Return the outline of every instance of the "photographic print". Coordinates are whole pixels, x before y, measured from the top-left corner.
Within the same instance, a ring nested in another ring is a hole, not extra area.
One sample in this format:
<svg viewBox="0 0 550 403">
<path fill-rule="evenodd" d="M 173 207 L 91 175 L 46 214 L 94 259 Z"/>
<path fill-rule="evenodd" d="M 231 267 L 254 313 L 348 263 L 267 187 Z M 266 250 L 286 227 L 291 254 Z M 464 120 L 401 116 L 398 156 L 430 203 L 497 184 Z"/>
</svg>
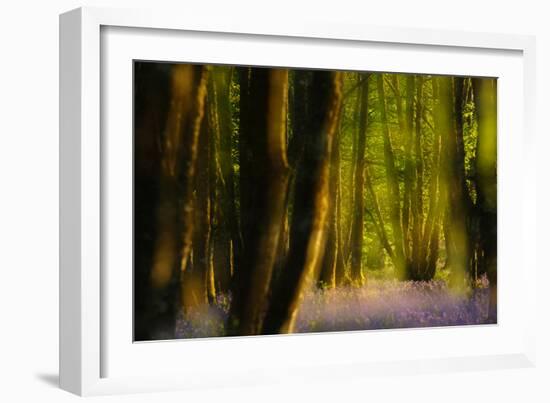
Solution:
<svg viewBox="0 0 550 403">
<path fill-rule="evenodd" d="M 497 78 L 217 65 L 134 61 L 134 179 L 134 341 L 217 337 L 493 324 L 497 323 Z"/>
</svg>

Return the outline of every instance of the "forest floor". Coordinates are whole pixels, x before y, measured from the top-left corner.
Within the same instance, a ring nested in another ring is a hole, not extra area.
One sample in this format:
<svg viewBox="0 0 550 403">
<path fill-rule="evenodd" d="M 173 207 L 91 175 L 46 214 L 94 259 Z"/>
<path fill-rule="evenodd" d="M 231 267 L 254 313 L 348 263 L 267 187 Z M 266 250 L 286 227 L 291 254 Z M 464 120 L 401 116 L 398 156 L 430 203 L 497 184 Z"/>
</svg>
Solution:
<svg viewBox="0 0 550 403">
<path fill-rule="evenodd" d="M 339 287 L 335 289 L 317 289 L 307 292 L 297 315 L 295 333 L 406 328 L 451 326 L 495 323 L 494 314 L 489 315 L 489 288 L 485 281 L 465 294 L 457 294 L 448 288 L 444 281 L 415 282 L 411 281 L 402 282 L 387 280 L 372 280 L 362 287 Z M 176 328 L 176 338 L 216 337 L 225 335 L 225 325 L 230 301 L 228 296 L 220 295 L 214 304 L 193 317 L 180 316 Z"/>
</svg>

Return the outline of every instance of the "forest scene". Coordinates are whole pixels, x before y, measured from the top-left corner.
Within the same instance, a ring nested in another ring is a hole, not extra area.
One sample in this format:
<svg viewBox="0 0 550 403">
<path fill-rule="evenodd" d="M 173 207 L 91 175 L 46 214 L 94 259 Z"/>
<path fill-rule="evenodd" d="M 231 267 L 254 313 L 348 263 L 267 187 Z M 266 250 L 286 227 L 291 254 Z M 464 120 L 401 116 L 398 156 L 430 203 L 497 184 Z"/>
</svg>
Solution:
<svg viewBox="0 0 550 403">
<path fill-rule="evenodd" d="M 497 78 L 193 64 L 134 61 L 134 341 L 209 337 L 493 324 L 497 323 Z"/>
</svg>

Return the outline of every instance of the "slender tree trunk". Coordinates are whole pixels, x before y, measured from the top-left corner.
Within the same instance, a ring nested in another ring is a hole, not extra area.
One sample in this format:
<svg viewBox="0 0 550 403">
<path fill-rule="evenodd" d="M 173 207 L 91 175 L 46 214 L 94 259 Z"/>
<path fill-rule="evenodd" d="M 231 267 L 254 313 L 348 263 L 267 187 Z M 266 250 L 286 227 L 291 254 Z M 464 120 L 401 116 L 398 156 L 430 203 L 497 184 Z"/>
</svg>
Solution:
<svg viewBox="0 0 550 403">
<path fill-rule="evenodd" d="M 320 282 L 326 287 L 333 288 L 341 284 L 345 274 L 345 267 L 342 250 L 341 206 L 341 183 L 340 144 L 343 108 L 341 106 L 338 115 L 338 127 L 334 135 L 331 157 L 329 195 L 329 218 L 327 222 L 328 230 L 328 234 L 327 245 L 321 273 Z"/>
<path fill-rule="evenodd" d="M 410 241 L 411 235 L 409 232 L 410 223 L 411 201 L 413 184 L 415 177 L 415 173 L 412 156 L 413 135 L 414 101 L 415 75 L 408 75 L 406 85 L 406 104 L 405 129 L 406 138 L 405 147 L 404 185 L 402 217 L 402 222 L 404 241 L 404 252 L 407 268 L 411 267 L 411 254 Z"/>
<path fill-rule="evenodd" d="M 264 333 L 293 333 L 296 314 L 304 293 L 317 275 L 322 259 L 326 239 L 325 226 L 327 215 L 329 184 L 329 172 L 333 139 L 337 128 L 342 92 L 341 73 L 321 71 L 314 71 L 311 88 L 311 112 L 308 116 L 307 129 L 304 133 L 295 133 L 306 137 L 303 157 L 297 173 L 294 200 L 288 263 L 281 275 L 272 296 L 264 325 Z"/>
<path fill-rule="evenodd" d="M 459 184 L 461 201 L 464 211 L 464 217 L 466 228 L 466 232 L 465 259 L 467 259 L 467 273 L 470 279 L 473 279 L 475 275 L 475 269 L 472 258 L 473 250 L 473 244 L 471 235 L 473 224 L 473 202 L 470 196 L 466 180 L 466 158 L 464 144 L 464 84 L 466 79 L 461 77 L 456 77 L 453 81 L 454 86 L 455 106 L 454 117 L 455 115 L 455 130 L 456 136 L 457 158 L 456 173 Z"/>
<path fill-rule="evenodd" d="M 344 236 L 343 241 L 343 257 L 346 268 L 351 264 L 351 253 L 353 248 L 352 243 L 352 237 L 353 225 L 355 218 L 355 206 L 356 172 L 358 149 L 358 137 L 360 133 L 359 126 L 362 95 L 363 86 L 367 80 L 361 78 L 361 75 L 357 75 L 357 86 L 355 87 L 356 97 L 353 113 L 353 122 L 356 122 L 356 130 L 353 130 L 352 139 L 352 158 L 348 181 L 350 190 L 349 192 L 348 207 L 346 217 L 343 227 Z M 347 285 L 351 284 L 351 270 L 345 274 L 344 281 Z"/>
<path fill-rule="evenodd" d="M 423 275 L 424 280 L 428 281 L 433 279 L 435 275 L 437 262 L 439 254 L 440 228 L 441 228 L 440 221 L 441 213 L 443 205 L 441 198 L 436 202 L 435 211 L 433 220 L 433 224 L 430 235 L 429 242 L 427 245 L 428 251 L 426 266 Z"/>
<path fill-rule="evenodd" d="M 329 187 L 329 215 L 326 223 L 328 236 L 327 238 L 324 257 L 321 269 L 320 284 L 327 288 L 334 288 L 337 284 L 337 277 L 343 276 L 343 260 L 339 245 L 340 244 L 339 235 L 340 230 L 339 219 L 339 197 L 340 199 L 339 191 L 340 185 L 339 181 L 340 173 L 340 155 L 339 151 L 340 143 L 339 144 L 340 128 L 335 131 L 332 147 L 330 168 Z M 340 124 L 340 114 L 338 118 Z"/>
<path fill-rule="evenodd" d="M 329 185 L 328 216 L 325 224 L 327 236 L 323 260 L 321 266 L 319 280 L 319 284 L 321 287 L 331 289 L 335 287 L 336 283 L 336 266 L 337 246 L 336 205 L 335 182 L 334 178 L 333 167 L 332 166 L 329 181 Z M 334 153 L 334 147 L 332 152 Z"/>
<path fill-rule="evenodd" d="M 211 216 L 210 183 L 211 178 L 210 167 L 210 130 L 209 119 L 205 118 L 202 122 L 200 135 L 198 143 L 194 192 L 195 198 L 193 208 L 194 219 L 193 234 L 193 264 L 183 272 L 182 282 L 181 297 L 184 312 L 187 313 L 197 309 L 202 309 L 208 304 L 208 300 L 214 297 L 211 292 L 215 294 L 215 290 L 210 290 L 211 260 L 210 250 L 211 232 L 210 222 Z M 206 117 L 210 105 L 206 104 Z"/>
<path fill-rule="evenodd" d="M 397 171 L 395 165 L 395 160 L 387 116 L 385 91 L 384 86 L 384 75 L 380 73 L 377 77 L 377 86 L 379 102 L 380 114 L 382 122 L 382 130 L 384 142 L 384 159 L 387 175 L 387 186 L 390 209 L 390 216 L 394 239 L 395 267 L 396 278 L 403 278 L 405 274 L 405 263 L 403 234 L 401 224 L 399 182 L 398 184 Z"/>
<path fill-rule="evenodd" d="M 365 168 L 365 174 L 367 189 L 371 197 L 372 202 L 373 206 L 374 214 L 371 214 L 371 218 L 376 229 L 379 238 L 382 245 L 391 259 L 396 268 L 399 262 L 395 260 L 396 258 L 388 239 L 389 239 L 386 231 L 384 221 L 381 212 L 377 196 L 374 190 L 368 165 Z M 371 210 L 366 210 L 369 212 Z"/>
<path fill-rule="evenodd" d="M 253 160 L 251 140 L 253 127 L 252 128 L 251 114 L 253 106 L 251 100 L 250 88 L 251 84 L 251 67 L 237 68 L 239 88 L 239 134 L 238 147 L 239 173 L 238 177 L 239 201 L 239 229 L 237 238 L 232 238 L 234 269 L 230 289 L 232 299 L 227 326 L 228 335 L 239 335 L 241 323 L 247 291 L 250 286 L 248 282 L 249 278 L 248 267 L 245 263 L 245 236 L 249 234 L 252 228 L 250 209 L 253 204 L 252 196 L 254 191 L 252 187 L 253 181 Z"/>
<path fill-rule="evenodd" d="M 421 137 L 422 137 L 422 124 L 423 96 L 423 82 L 422 77 L 418 76 L 416 82 L 416 102 L 414 143 L 415 163 L 415 174 L 416 182 L 414 188 L 412 200 L 412 210 L 413 214 L 412 221 L 412 260 L 410 272 L 410 278 L 414 280 L 422 280 L 422 272 L 425 266 L 425 258 L 426 254 L 422 247 L 422 236 L 424 216 L 423 199 L 424 177 L 424 169 L 422 145 Z"/>
<path fill-rule="evenodd" d="M 390 78 L 391 87 L 394 93 L 395 98 L 396 112 L 398 121 L 399 129 L 401 133 L 405 133 L 407 124 L 406 119 L 404 115 L 402 97 L 400 89 L 399 78 L 397 74 L 391 74 L 389 78 Z"/>
<path fill-rule="evenodd" d="M 236 211 L 235 200 L 233 162 L 231 151 L 232 133 L 233 132 L 231 115 L 230 92 L 232 69 L 225 67 L 214 67 L 209 84 L 210 123 L 212 140 L 211 148 L 212 204 L 212 251 L 215 280 L 215 286 L 222 292 L 228 291 L 232 274 L 234 270 L 234 262 L 232 256 L 232 249 L 240 250 L 240 233 L 238 223 L 238 212 Z"/>
<path fill-rule="evenodd" d="M 435 274 L 436 265 L 439 249 L 439 236 L 440 228 L 439 221 L 441 213 L 442 201 L 441 190 L 438 198 L 438 192 L 441 173 L 440 157 L 441 149 L 441 131 L 437 109 L 438 88 L 436 79 L 432 79 L 432 89 L 434 101 L 433 103 L 434 113 L 434 122 L 435 126 L 433 148 L 432 152 L 431 171 L 429 191 L 428 211 L 423 232 L 421 251 L 423 252 L 422 261 L 426 264 L 422 271 L 422 278 L 425 280 L 431 280 Z"/>
<path fill-rule="evenodd" d="M 351 250 L 351 262 L 350 266 L 351 278 L 355 285 L 361 286 L 365 280 L 363 272 L 362 262 L 362 258 L 364 227 L 364 184 L 366 136 L 368 112 L 368 98 L 369 90 L 368 79 L 364 79 L 361 85 L 361 99 L 355 159 L 354 174 L 355 181 L 353 190 L 354 194 L 353 218 L 351 224 L 351 240 L 350 244 Z"/>
<path fill-rule="evenodd" d="M 243 232 L 243 249 L 238 274 L 238 278 L 232 291 L 233 299 L 230 314 L 229 332 L 233 334 L 246 335 L 260 334 L 263 315 L 266 306 L 266 299 L 278 248 L 282 221 L 284 213 L 289 171 L 286 150 L 286 100 L 288 88 L 288 74 L 287 70 L 256 68 L 252 68 L 248 77 L 248 92 L 245 86 L 241 87 L 241 105 L 246 102 L 246 110 L 241 109 L 241 177 L 241 216 Z"/>
<path fill-rule="evenodd" d="M 300 163 L 302 157 L 305 144 L 304 136 L 298 135 L 306 130 L 308 115 L 310 108 L 310 104 L 308 98 L 308 89 L 311 84 L 312 72 L 308 70 L 294 70 L 290 76 L 292 79 L 292 85 L 289 92 L 289 118 L 290 122 L 289 127 L 291 134 L 288 138 L 288 145 L 289 179 L 287 197 L 285 203 L 285 215 L 283 220 L 281 250 L 277 265 L 278 269 L 274 275 L 273 281 L 276 281 L 278 276 L 285 265 L 288 257 L 288 250 L 290 242 L 290 224 L 292 207 L 291 205 L 294 195 L 297 168 Z"/>
<path fill-rule="evenodd" d="M 340 154 L 342 130 L 342 118 L 343 108 L 341 104 L 338 121 L 338 130 L 335 136 L 335 145 L 333 148 L 335 165 L 332 167 L 335 171 L 336 178 L 335 195 L 335 211 L 336 233 L 336 238 L 335 275 L 335 285 L 338 286 L 343 284 L 345 277 L 345 266 L 343 250 L 344 249 L 344 245 L 342 222 L 342 195 L 341 172 L 341 154 Z"/>
</svg>

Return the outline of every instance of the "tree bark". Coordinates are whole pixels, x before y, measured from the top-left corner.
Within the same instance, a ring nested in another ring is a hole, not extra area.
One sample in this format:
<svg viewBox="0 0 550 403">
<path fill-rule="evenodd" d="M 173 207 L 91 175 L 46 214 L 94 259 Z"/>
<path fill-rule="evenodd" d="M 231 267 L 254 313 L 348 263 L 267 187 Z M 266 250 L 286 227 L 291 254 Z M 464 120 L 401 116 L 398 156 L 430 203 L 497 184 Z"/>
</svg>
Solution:
<svg viewBox="0 0 550 403">
<path fill-rule="evenodd" d="M 373 206 L 374 214 L 370 215 L 376 230 L 379 238 L 382 245 L 391 259 L 396 268 L 399 262 L 395 260 L 395 255 L 389 242 L 389 238 L 386 231 L 384 221 L 381 212 L 377 196 L 374 190 L 368 165 L 365 168 L 365 174 L 367 189 L 371 197 Z"/>
<path fill-rule="evenodd" d="M 311 84 L 312 75 L 312 71 L 308 70 L 297 70 L 289 72 L 289 118 L 288 131 L 291 132 L 287 135 L 288 141 L 288 157 L 289 169 L 288 190 L 285 202 L 285 210 L 281 232 L 280 252 L 277 261 L 276 270 L 273 276 L 273 282 L 277 281 L 278 276 L 285 265 L 288 257 L 288 250 L 290 242 L 290 228 L 289 221 L 291 220 L 292 202 L 294 195 L 296 171 L 302 157 L 305 143 L 303 136 L 298 135 L 306 130 L 307 119 L 310 108 L 308 97 L 308 89 Z"/>
<path fill-rule="evenodd" d="M 341 167 L 340 158 L 341 118 L 343 111 L 341 106 L 338 115 L 338 127 L 334 135 L 331 156 L 329 193 L 329 217 L 327 221 L 328 235 L 326 250 L 321 271 L 320 284 L 328 288 L 333 288 L 342 284 L 345 274 L 345 267 L 342 250 L 341 204 Z"/>
<path fill-rule="evenodd" d="M 410 223 L 411 201 L 413 184 L 415 177 L 415 173 L 412 156 L 413 134 L 414 104 L 415 75 L 408 75 L 406 85 L 406 103 L 405 132 L 406 136 L 405 149 L 404 186 L 402 217 L 402 222 L 404 241 L 404 253 L 406 261 L 406 266 L 410 268 L 411 262 L 411 251 L 409 238 L 411 238 L 409 231 Z"/>
<path fill-rule="evenodd" d="M 344 244 L 342 222 L 342 205 L 341 172 L 340 147 L 341 147 L 341 125 L 342 107 L 340 110 L 338 125 L 339 127 L 338 132 L 335 138 L 336 145 L 333 149 L 335 154 L 334 159 L 336 165 L 334 166 L 336 177 L 335 209 L 336 240 L 335 273 L 335 285 L 339 286 L 343 284 L 345 277 L 345 266 L 343 250 L 344 250 Z"/>
<path fill-rule="evenodd" d="M 346 270 L 351 263 L 352 239 L 352 234 L 355 211 L 355 193 L 356 171 L 358 148 L 358 136 L 360 132 L 359 128 L 362 93 L 363 86 L 367 80 L 362 78 L 358 73 L 357 78 L 357 85 L 350 92 L 356 92 L 356 97 L 353 109 L 353 122 L 355 125 L 355 130 L 352 130 L 352 136 L 351 168 L 349 169 L 348 186 L 350 190 L 347 201 L 348 208 L 343 225 L 343 259 Z M 344 283 L 347 285 L 351 284 L 351 270 L 345 272 Z"/>
<path fill-rule="evenodd" d="M 480 247 L 483 253 L 482 271 L 487 273 L 490 284 L 490 292 L 489 321 L 496 321 L 497 285 L 497 83 L 495 79 L 473 78 L 474 99 L 478 131 L 477 156 L 475 164 L 476 170 L 477 208 L 480 218 Z"/>
<path fill-rule="evenodd" d="M 330 169 L 328 197 L 328 216 L 325 224 L 327 236 L 324 255 L 321 267 L 319 279 L 319 286 L 330 289 L 336 287 L 336 269 L 338 248 L 337 229 L 337 184 L 336 180 L 337 174 L 335 167 L 334 155 L 336 155 L 335 149 L 337 142 L 333 140 L 332 156 L 332 160 Z"/>
<path fill-rule="evenodd" d="M 248 83 L 248 92 L 245 86 L 241 87 L 241 105 L 245 104 L 246 108 L 241 110 L 240 156 L 241 160 L 241 214 L 243 237 L 243 249 L 237 279 L 232 290 L 233 299 L 230 314 L 229 332 L 233 334 L 246 335 L 260 334 L 263 316 L 266 306 L 266 299 L 279 244 L 286 197 L 289 171 L 286 150 L 286 116 L 288 81 L 288 71 L 277 69 L 251 68 L 249 75 L 240 84 Z"/>
<path fill-rule="evenodd" d="M 413 214 L 412 221 L 412 259 L 411 266 L 409 270 L 409 278 L 415 280 L 423 280 L 422 272 L 425 266 L 425 252 L 422 248 L 422 235 L 424 219 L 423 197 L 424 179 L 424 169 L 422 145 L 421 141 L 422 131 L 423 89 L 423 82 L 422 77 L 418 76 L 416 82 L 416 100 L 415 123 L 414 138 L 415 168 L 415 176 L 416 182 L 414 188 L 412 199 L 412 210 Z"/>
<path fill-rule="evenodd" d="M 186 266 L 191 250 L 193 227 L 193 187 L 196 168 L 197 147 L 204 110 L 204 102 L 206 91 L 206 69 L 198 66 L 184 65 L 175 65 L 170 68 L 170 82 L 171 92 L 165 127 L 163 133 L 157 140 L 160 148 L 158 202 L 154 212 L 156 227 L 149 279 L 150 285 L 148 304 L 151 310 L 149 317 L 151 330 L 148 336 L 152 338 L 164 337 L 174 338 L 175 318 L 179 308 L 177 300 L 181 269 Z"/>
<path fill-rule="evenodd" d="M 232 251 L 239 250 L 241 246 L 240 233 L 238 222 L 238 215 L 235 204 L 234 176 L 232 150 L 232 135 L 233 131 L 231 114 L 230 91 L 232 68 L 216 66 L 213 70 L 209 84 L 210 125 L 212 133 L 211 156 L 212 166 L 211 170 L 214 184 L 211 191 L 213 208 L 212 219 L 212 245 L 213 263 L 216 281 L 215 286 L 221 292 L 228 292 L 231 278 L 235 264 Z"/>
<path fill-rule="evenodd" d="M 436 79 L 432 77 L 432 84 L 434 116 L 434 122 L 435 126 L 433 147 L 432 151 L 431 172 L 429 190 L 428 210 L 423 232 L 421 250 L 423 254 L 422 259 L 424 266 L 422 269 L 421 275 L 424 280 L 430 280 L 434 277 L 439 250 L 439 236 L 440 228 L 439 221 L 441 214 L 442 198 L 440 190 L 438 194 L 441 172 L 441 164 L 440 160 L 441 148 L 441 130 L 438 115 L 435 111 L 438 107 L 436 104 L 438 96 L 438 88 Z"/>
<path fill-rule="evenodd" d="M 439 77 L 440 105 L 440 119 L 442 131 L 442 149 L 444 165 L 442 172 L 444 176 L 447 206 L 445 222 L 446 228 L 445 233 L 447 252 L 447 265 L 451 271 L 450 278 L 451 285 L 455 288 L 460 289 L 467 287 L 467 276 L 469 272 L 469 250 L 470 244 L 467 223 L 468 210 L 465 201 L 463 185 L 459 170 L 461 165 L 459 152 L 460 136 L 457 126 L 456 103 L 453 92 L 453 79 L 449 77 Z"/>
<path fill-rule="evenodd" d="M 210 279 L 211 269 L 210 243 L 211 239 L 211 210 L 210 187 L 211 182 L 210 161 L 210 138 L 211 132 L 208 118 L 210 106 L 207 102 L 205 117 L 202 121 L 201 129 L 197 147 L 196 168 L 195 180 L 193 186 L 194 199 L 193 210 L 193 217 L 194 221 L 193 228 L 192 251 L 193 258 L 192 265 L 188 265 L 183 272 L 181 284 L 181 300 L 184 313 L 190 313 L 199 309 L 203 309 L 208 305 L 208 301 L 214 297 L 215 291 L 211 289 Z"/>
<path fill-rule="evenodd" d="M 325 224 L 327 217 L 329 182 L 329 171 L 333 139 L 337 128 L 338 115 L 342 94 L 341 73 L 322 71 L 314 71 L 310 91 L 311 112 L 308 116 L 307 131 L 294 134 L 305 136 L 304 154 L 297 172 L 293 209 L 288 263 L 281 275 L 272 296 L 264 324 L 264 333 L 293 333 L 296 314 L 304 293 L 318 273 L 322 259 L 326 239 Z"/>
<path fill-rule="evenodd" d="M 354 285 L 361 286 L 365 280 L 363 272 L 362 258 L 364 227 L 364 204 L 365 160 L 366 136 L 368 112 L 368 98 L 369 90 L 368 79 L 363 79 L 360 89 L 361 99 L 360 104 L 359 123 L 357 137 L 357 141 L 355 153 L 354 178 L 355 178 L 353 190 L 354 193 L 353 216 L 351 224 L 351 243 L 350 241 L 351 254 L 350 273 Z"/>
<path fill-rule="evenodd" d="M 458 184 L 460 191 L 461 202 L 464 210 L 464 217 L 466 228 L 466 232 L 465 259 L 467 259 L 467 274 L 471 280 L 475 275 L 475 267 L 472 256 L 473 252 L 472 232 L 473 228 L 473 213 L 474 207 L 473 202 L 470 196 L 466 180 L 466 155 L 464 147 L 464 84 L 466 79 L 462 77 L 456 77 L 453 81 L 454 86 L 455 106 L 455 125 L 457 156 L 457 163 L 456 167 Z"/>
</svg>

